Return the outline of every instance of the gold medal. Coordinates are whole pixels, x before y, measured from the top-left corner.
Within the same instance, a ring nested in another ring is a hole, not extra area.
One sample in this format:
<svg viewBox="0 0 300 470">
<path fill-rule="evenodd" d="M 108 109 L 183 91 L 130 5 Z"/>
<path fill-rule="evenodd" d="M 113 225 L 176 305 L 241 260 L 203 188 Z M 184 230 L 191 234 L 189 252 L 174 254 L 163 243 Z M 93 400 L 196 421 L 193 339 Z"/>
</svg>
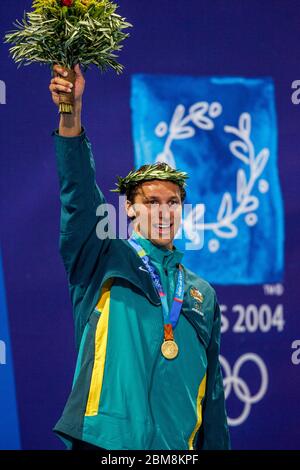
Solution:
<svg viewBox="0 0 300 470">
<path fill-rule="evenodd" d="M 161 351 L 162 353 L 165 358 L 170 360 L 175 358 L 178 354 L 178 350 L 179 351 L 177 343 L 173 340 L 164 340 L 163 344 L 162 342 Z"/>
</svg>

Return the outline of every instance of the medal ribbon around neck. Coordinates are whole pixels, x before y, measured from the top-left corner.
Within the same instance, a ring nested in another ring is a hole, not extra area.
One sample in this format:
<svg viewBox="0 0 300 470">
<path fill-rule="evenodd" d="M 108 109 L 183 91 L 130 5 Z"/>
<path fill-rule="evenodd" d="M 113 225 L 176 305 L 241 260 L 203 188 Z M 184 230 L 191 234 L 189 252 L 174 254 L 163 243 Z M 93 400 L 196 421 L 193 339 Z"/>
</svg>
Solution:
<svg viewBox="0 0 300 470">
<path fill-rule="evenodd" d="M 174 340 L 173 330 L 177 324 L 182 306 L 184 294 L 184 278 L 182 266 L 179 264 L 176 288 L 171 308 L 170 310 L 168 306 L 166 293 L 164 292 L 160 277 L 143 248 L 139 244 L 133 234 L 132 237 L 128 239 L 128 241 L 136 251 L 142 260 L 151 277 L 153 284 L 157 291 L 161 299 L 164 321 L 164 342 L 162 346 L 162 352 L 165 357 L 169 359 L 172 359 L 176 357 L 178 353 L 178 347 Z"/>
</svg>

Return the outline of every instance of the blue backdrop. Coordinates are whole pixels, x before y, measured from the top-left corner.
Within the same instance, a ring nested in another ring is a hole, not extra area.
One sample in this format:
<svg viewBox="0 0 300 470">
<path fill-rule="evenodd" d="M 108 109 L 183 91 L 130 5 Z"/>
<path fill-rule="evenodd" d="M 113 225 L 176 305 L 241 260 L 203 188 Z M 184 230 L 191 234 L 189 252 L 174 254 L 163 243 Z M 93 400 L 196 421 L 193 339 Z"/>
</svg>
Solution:
<svg viewBox="0 0 300 470">
<path fill-rule="evenodd" d="M 297 48 L 300 38 L 297 1 L 263 0 L 207 0 L 171 1 L 119 0 L 119 12 L 135 25 L 119 57 L 126 70 L 120 77 L 111 72 L 102 75 L 95 69 L 88 71 L 83 114 L 83 124 L 93 145 L 98 181 L 108 201 L 117 204 L 117 196 L 108 190 L 114 186 L 117 174 L 124 175 L 136 164 L 154 160 L 162 153 L 161 158 L 173 158 L 177 166 L 193 170 L 189 203 L 203 198 L 208 208 L 203 223 L 221 222 L 223 216 L 233 214 L 245 194 L 250 197 L 251 209 L 233 223 L 239 229 L 239 236 L 224 239 L 218 231 L 206 230 L 203 251 L 188 254 L 186 264 L 212 283 L 217 292 L 222 311 L 222 347 L 221 356 L 233 449 L 295 449 L 300 447 L 299 411 L 300 365 L 294 360 L 292 343 L 300 339 L 299 298 L 300 251 L 299 202 L 299 127 L 300 107 L 292 102 L 292 82 L 298 79 L 299 59 Z M 3 280 L 0 276 L 0 448 L 19 448 L 19 423 L 22 449 L 55 449 L 63 447 L 51 431 L 61 412 L 70 389 L 75 365 L 75 349 L 71 308 L 65 275 L 58 251 L 59 203 L 52 130 L 57 127 L 59 117 L 48 92 L 50 72 L 48 67 L 37 65 L 17 69 L 8 54 L 8 46 L 2 44 L 0 62 L 1 170 L 0 203 Z M 251 127 L 256 158 L 263 151 L 259 160 L 262 171 L 251 194 L 246 190 L 250 167 L 237 151 L 245 148 L 230 144 L 237 137 L 226 126 L 247 130 Z M 2 0 L 0 6 L 1 38 L 31 5 L 31 0 Z M 171 149 L 164 146 L 169 125 L 177 105 L 177 123 L 188 113 L 194 116 L 189 126 L 196 130 L 191 138 L 175 142 Z M 206 111 L 216 126 L 209 129 L 199 128 Z M 222 107 L 207 108 L 205 113 L 198 102 L 220 103 Z M 200 163 L 210 177 L 205 179 L 199 168 Z M 155 105 L 155 115 L 149 113 L 149 105 Z"/>
</svg>

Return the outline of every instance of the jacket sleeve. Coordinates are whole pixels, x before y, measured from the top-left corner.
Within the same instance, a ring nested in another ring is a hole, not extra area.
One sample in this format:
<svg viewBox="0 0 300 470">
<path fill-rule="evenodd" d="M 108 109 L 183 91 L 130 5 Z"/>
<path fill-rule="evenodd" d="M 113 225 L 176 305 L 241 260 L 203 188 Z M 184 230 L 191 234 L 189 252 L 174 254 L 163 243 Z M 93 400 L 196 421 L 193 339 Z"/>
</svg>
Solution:
<svg viewBox="0 0 300 470">
<path fill-rule="evenodd" d="M 214 313 L 214 319 L 211 337 L 209 345 L 207 349 L 207 359 L 208 363 L 207 370 L 207 382 L 205 398 L 204 397 L 202 412 L 202 425 L 200 429 L 197 444 L 197 450 L 201 450 L 230 449 L 230 439 L 227 421 L 222 373 L 219 360 L 220 346 L 220 335 L 221 315 L 219 306 L 215 294 Z"/>
<path fill-rule="evenodd" d="M 70 285 L 79 284 L 83 286 L 87 285 L 96 265 L 97 259 L 108 249 L 109 238 L 101 239 L 97 237 L 96 227 L 101 218 L 96 215 L 96 208 L 101 204 L 106 204 L 105 198 L 95 182 L 95 165 L 90 142 L 83 127 L 80 136 L 70 137 L 59 136 L 58 130 L 53 131 L 58 174 L 59 178 L 61 209 L 60 228 L 60 251 L 68 277 Z"/>
</svg>

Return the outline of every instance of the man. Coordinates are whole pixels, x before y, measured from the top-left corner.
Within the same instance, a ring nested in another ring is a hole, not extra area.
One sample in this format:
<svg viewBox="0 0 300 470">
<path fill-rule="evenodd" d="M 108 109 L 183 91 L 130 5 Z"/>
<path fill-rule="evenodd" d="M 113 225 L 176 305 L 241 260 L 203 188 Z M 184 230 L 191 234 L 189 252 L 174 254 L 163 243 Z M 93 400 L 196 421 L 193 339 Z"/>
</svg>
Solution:
<svg viewBox="0 0 300 470">
<path fill-rule="evenodd" d="M 61 215 L 60 250 L 67 273 L 74 314 L 76 339 L 79 350 L 72 390 L 61 418 L 55 427 L 55 431 L 66 443 L 69 448 L 140 449 L 151 450 L 226 449 L 230 446 L 224 401 L 224 394 L 219 360 L 220 326 L 220 311 L 215 292 L 212 286 L 181 265 L 183 255 L 172 243 L 180 224 L 186 174 L 163 164 L 147 165 L 119 180 L 117 190 L 127 196 L 126 211 L 132 221 L 134 230 L 129 240 L 99 236 L 98 230 L 103 218 L 96 215 L 97 208 L 106 201 L 95 182 L 94 163 L 90 142 L 81 123 L 82 98 L 85 82 L 78 64 L 76 70 L 74 111 L 72 115 L 61 115 L 58 130 L 53 131 L 60 185 Z M 54 103 L 58 106 L 59 92 L 71 90 L 69 83 L 63 77 L 64 70 L 55 64 L 54 71 L 56 75 L 49 86 Z"/>
</svg>

